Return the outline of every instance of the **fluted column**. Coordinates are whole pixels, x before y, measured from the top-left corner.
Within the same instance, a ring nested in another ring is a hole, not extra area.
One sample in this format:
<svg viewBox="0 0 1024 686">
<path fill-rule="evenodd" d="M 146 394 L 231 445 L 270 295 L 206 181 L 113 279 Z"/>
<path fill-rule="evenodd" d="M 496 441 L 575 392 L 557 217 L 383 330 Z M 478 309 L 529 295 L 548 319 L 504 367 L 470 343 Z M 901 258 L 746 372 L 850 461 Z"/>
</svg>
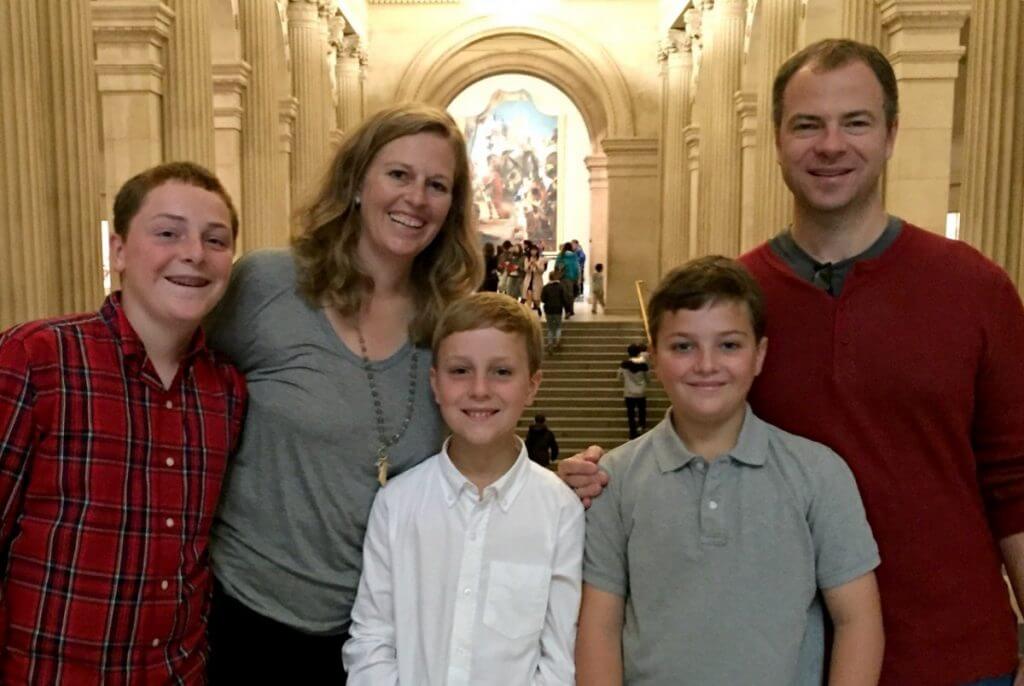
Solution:
<svg viewBox="0 0 1024 686">
<path fill-rule="evenodd" d="M 1024 259 L 1022 241 L 1024 226 L 1024 93 L 1021 86 L 1024 75 L 1024 4 L 1017 2 L 993 2 L 989 0 L 974 0 L 972 7 L 967 66 L 967 84 L 964 141 L 964 182 L 961 192 L 961 213 L 960 236 L 1004 267 L 1024 292 Z"/>
<path fill-rule="evenodd" d="M 163 0 L 174 13 L 174 19 L 170 27 L 165 54 L 166 69 L 163 102 L 164 130 L 164 158 L 168 160 L 189 160 L 213 169 L 215 161 L 214 144 L 213 81 L 208 0 Z"/>
<path fill-rule="evenodd" d="M 50 215 L 47 209 L 44 190 L 45 158 L 43 152 L 44 139 L 50 134 L 42 125 L 43 105 L 38 87 L 40 76 L 39 18 L 36 0 L 6 0 L 0 4 L 0 93 L 5 94 L 0 99 L 0 331 L 18 322 L 53 314 L 52 272 L 45 268 L 50 251 Z"/>
<path fill-rule="evenodd" d="M 55 280 L 51 285 L 56 291 L 56 309 L 67 312 L 95 310 L 103 296 L 103 273 L 100 225 L 101 163 L 99 143 L 99 121 L 90 4 L 88 0 L 37 0 L 41 31 L 41 85 L 46 123 L 44 148 L 47 165 L 45 176 L 46 203 L 51 211 L 52 243 L 53 253 L 47 256 Z"/>
<path fill-rule="evenodd" d="M 242 136 L 244 116 L 243 101 L 251 70 L 245 61 L 228 62 L 213 65 L 214 105 L 214 116 L 216 173 L 233 200 L 240 215 L 245 217 L 245 209 L 242 197 Z M 236 252 L 241 253 L 247 244 L 247 230 L 240 233 L 236 245 Z"/>
<path fill-rule="evenodd" d="M 366 54 L 358 35 L 353 34 L 344 37 L 338 53 L 336 68 L 336 76 L 338 87 L 338 102 L 337 125 L 343 132 L 348 133 L 360 123 L 364 115 L 363 108 L 363 70 L 366 60 Z"/>
<path fill-rule="evenodd" d="M 293 167 L 295 131 L 299 108 L 299 104 L 296 98 L 291 96 L 278 101 L 278 149 L 281 162 L 279 166 L 282 171 L 284 181 L 280 187 L 282 194 L 282 198 L 286 223 L 289 227 L 287 235 L 291 235 L 293 210 L 297 203 L 301 203 L 301 198 L 296 197 L 291 190 L 295 188 L 294 179 L 289 176 Z"/>
<path fill-rule="evenodd" d="M 292 197 L 294 201 L 301 202 L 311 194 L 320 172 L 320 166 L 326 146 L 326 132 L 322 131 L 323 119 L 320 107 L 322 94 L 321 33 L 318 11 L 318 3 L 314 0 L 289 0 L 288 13 L 288 30 L 292 69 L 292 94 L 299 102 L 290 161 Z"/>
<path fill-rule="evenodd" d="M 320 40 L 319 44 L 320 56 L 319 64 L 320 70 L 320 87 L 318 91 L 318 109 L 321 119 L 320 128 L 324 145 L 321 151 L 321 164 L 326 162 L 330 148 L 330 135 L 335 127 L 336 117 L 333 82 L 335 73 L 334 64 L 334 51 L 331 41 L 331 25 L 336 22 L 334 17 L 338 10 L 332 8 L 333 3 L 326 0 L 321 0 L 319 7 Z"/>
<path fill-rule="evenodd" d="M 758 219 L 754 212 L 754 197 L 757 185 L 756 180 L 755 152 L 758 144 L 757 135 L 757 120 L 759 113 L 759 104 L 753 91 L 740 91 L 735 94 L 735 110 L 738 117 L 740 132 L 741 166 L 741 197 L 740 206 L 741 216 L 740 251 L 747 251 L 757 244 L 756 226 Z"/>
<path fill-rule="evenodd" d="M 688 233 L 685 259 L 691 259 L 699 254 L 698 235 L 697 227 L 699 223 L 700 193 L 700 128 L 696 125 L 689 125 L 683 131 L 686 153 L 687 176 L 688 212 L 687 222 L 690 229 Z"/>
<path fill-rule="evenodd" d="M 173 15 L 164 3 L 151 0 L 93 0 L 92 7 L 93 28 L 96 51 L 97 86 L 100 94 L 105 197 L 102 214 L 108 217 L 117 190 L 131 176 L 163 161 L 162 99 L 164 84 L 163 54 Z"/>
<path fill-rule="evenodd" d="M 797 48 L 803 0 L 761 0 L 760 29 L 761 33 L 760 52 L 756 61 L 755 85 L 760 112 L 757 121 L 755 164 L 756 189 L 754 193 L 754 214 L 756 218 L 750 240 L 752 244 L 756 245 L 770 238 L 791 222 L 792 210 L 792 198 L 784 184 L 778 163 L 774 142 L 775 134 L 772 107 L 772 87 L 777 69 Z"/>
<path fill-rule="evenodd" d="M 282 31 L 275 4 L 258 0 L 242 0 L 239 4 L 239 21 L 244 59 L 251 69 L 251 75 L 241 97 L 244 123 L 241 133 L 241 211 L 244 247 L 248 249 L 286 245 L 289 234 L 286 205 L 282 198 L 288 193 L 284 170 L 280 169 L 281 161 L 279 138 L 279 81 L 281 77 L 273 51 L 277 34 Z"/>
<path fill-rule="evenodd" d="M 673 30 L 659 53 L 662 69 L 662 225 L 660 270 L 662 275 L 682 262 L 685 257 L 688 231 L 685 147 L 683 130 L 689 123 L 689 105 L 692 62 L 691 41 L 685 32 Z"/>
<path fill-rule="evenodd" d="M 878 0 L 841 0 L 841 36 L 880 47 L 883 35 L 881 17 L 878 6 Z"/>
<path fill-rule="evenodd" d="M 889 35 L 889 56 L 897 78 L 900 94 L 900 127 L 895 149 L 885 173 L 885 202 L 890 212 L 935 232 L 944 235 L 949 193 L 955 83 L 963 50 L 960 44 L 960 31 L 971 7 L 969 1 L 901 0 L 883 0 L 880 4 L 883 24 Z"/>
<path fill-rule="evenodd" d="M 706 84 L 710 89 L 706 121 L 699 121 L 702 133 L 702 162 L 707 169 L 713 169 L 713 173 L 702 174 L 700 252 L 735 255 L 739 252 L 741 221 L 741 156 L 739 123 L 735 108 L 735 94 L 740 88 L 746 13 L 744 0 L 715 0 L 709 17 L 704 20 L 705 41 L 700 79 L 702 87 Z"/>
</svg>

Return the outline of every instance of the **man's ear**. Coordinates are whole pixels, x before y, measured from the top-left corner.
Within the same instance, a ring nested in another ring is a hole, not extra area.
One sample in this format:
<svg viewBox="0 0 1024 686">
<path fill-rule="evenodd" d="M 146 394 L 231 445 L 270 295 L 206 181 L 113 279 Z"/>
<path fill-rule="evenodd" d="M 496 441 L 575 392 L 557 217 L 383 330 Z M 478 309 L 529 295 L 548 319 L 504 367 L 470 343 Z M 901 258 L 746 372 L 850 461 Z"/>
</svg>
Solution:
<svg viewBox="0 0 1024 686">
<path fill-rule="evenodd" d="M 115 232 L 110 232 L 108 244 L 109 246 L 109 258 L 111 271 L 119 274 L 123 272 L 125 268 L 125 260 L 124 253 L 125 249 L 124 240 L 120 235 Z"/>
</svg>

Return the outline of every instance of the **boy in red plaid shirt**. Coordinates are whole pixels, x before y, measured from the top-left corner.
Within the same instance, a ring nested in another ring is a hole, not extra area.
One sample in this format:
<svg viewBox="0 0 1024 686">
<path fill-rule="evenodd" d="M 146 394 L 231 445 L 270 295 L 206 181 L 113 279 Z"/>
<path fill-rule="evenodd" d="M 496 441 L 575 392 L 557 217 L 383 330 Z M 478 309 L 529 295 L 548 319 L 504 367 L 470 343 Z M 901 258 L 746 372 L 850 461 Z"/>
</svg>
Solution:
<svg viewBox="0 0 1024 686">
<path fill-rule="evenodd" d="M 25 323 L 0 334 L 0 684 L 51 684 L 199 684 L 205 682 L 206 622 L 212 579 L 209 568 L 208 537 L 228 456 L 238 440 L 245 401 L 245 380 L 226 359 L 207 348 L 199 323 L 225 293 L 239 220 L 230 199 L 215 175 L 191 163 L 171 163 L 152 168 L 127 181 L 116 196 L 110 249 L 112 268 L 120 274 L 122 290 L 109 295 L 99 312 Z"/>
</svg>

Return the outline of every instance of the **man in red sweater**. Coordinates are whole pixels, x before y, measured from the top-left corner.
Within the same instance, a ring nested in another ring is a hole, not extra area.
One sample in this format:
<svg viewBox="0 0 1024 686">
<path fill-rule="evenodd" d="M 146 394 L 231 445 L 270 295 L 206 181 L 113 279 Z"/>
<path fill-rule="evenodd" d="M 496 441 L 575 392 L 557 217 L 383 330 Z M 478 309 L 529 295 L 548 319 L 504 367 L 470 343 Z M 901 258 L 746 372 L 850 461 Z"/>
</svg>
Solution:
<svg viewBox="0 0 1024 686">
<path fill-rule="evenodd" d="M 932 234 L 885 213 L 878 182 L 896 139 L 898 105 L 896 80 L 888 60 L 872 46 L 833 39 L 810 45 L 780 67 L 773 89 L 773 113 L 779 162 L 795 201 L 792 227 L 741 258 L 764 289 L 769 352 L 748 401 L 765 421 L 826 444 L 845 458 L 855 475 L 883 560 L 877 572 L 887 633 L 882 685 L 1024 685 L 1017 657 L 1017 628 L 999 566 L 1004 563 L 1019 602 L 1024 594 L 1024 332 L 1024 309 L 1012 283 L 1003 271 L 968 245 Z M 601 487 L 592 462 L 564 459 L 559 470 L 582 497 L 596 495 Z"/>
</svg>

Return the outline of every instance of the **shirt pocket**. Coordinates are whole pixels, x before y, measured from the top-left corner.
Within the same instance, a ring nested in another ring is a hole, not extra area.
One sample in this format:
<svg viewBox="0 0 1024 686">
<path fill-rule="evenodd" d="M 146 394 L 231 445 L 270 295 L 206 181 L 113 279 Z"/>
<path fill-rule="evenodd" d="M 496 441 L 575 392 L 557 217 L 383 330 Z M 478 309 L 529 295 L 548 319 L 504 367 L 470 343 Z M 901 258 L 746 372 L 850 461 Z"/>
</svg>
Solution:
<svg viewBox="0 0 1024 686">
<path fill-rule="evenodd" d="M 546 613 L 551 574 L 550 566 L 495 561 L 490 563 L 488 587 L 483 623 L 509 639 L 516 639 L 539 633 L 543 627 Z"/>
</svg>

